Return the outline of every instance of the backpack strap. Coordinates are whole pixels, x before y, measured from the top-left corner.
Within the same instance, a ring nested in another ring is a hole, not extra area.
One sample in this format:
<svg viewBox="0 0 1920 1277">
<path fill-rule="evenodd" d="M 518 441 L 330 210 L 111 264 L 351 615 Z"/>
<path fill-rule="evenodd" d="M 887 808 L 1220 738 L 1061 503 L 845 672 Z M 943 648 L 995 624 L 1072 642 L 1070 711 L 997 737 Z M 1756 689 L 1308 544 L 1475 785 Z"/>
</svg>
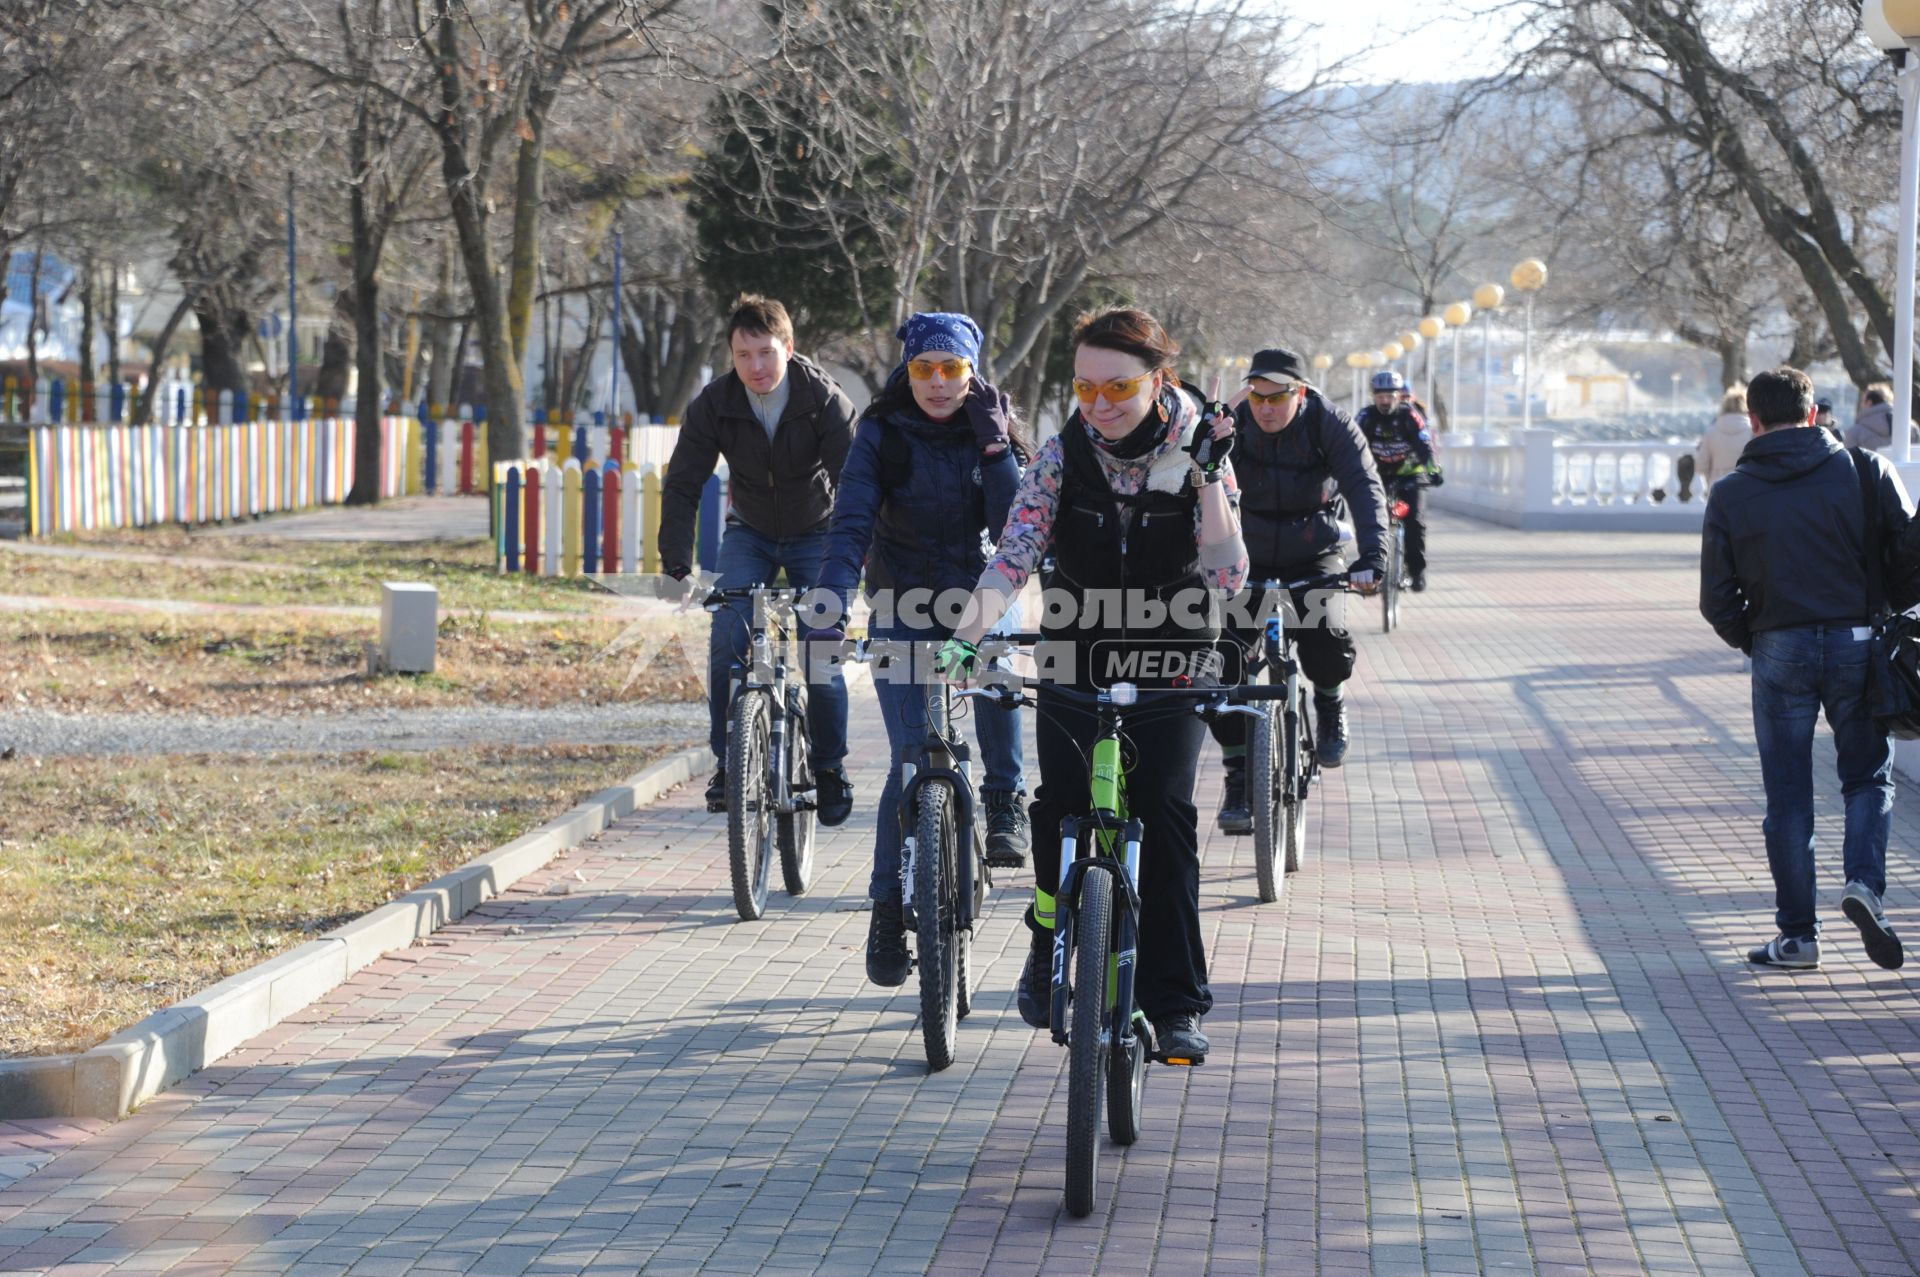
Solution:
<svg viewBox="0 0 1920 1277">
<path fill-rule="evenodd" d="M 1866 554 L 1867 600 L 1867 619 L 1870 623 L 1878 619 L 1886 609 L 1880 539 L 1879 495 L 1877 489 L 1877 479 L 1858 446 L 1847 448 L 1859 484 L 1864 522 L 1864 546 Z"/>
</svg>

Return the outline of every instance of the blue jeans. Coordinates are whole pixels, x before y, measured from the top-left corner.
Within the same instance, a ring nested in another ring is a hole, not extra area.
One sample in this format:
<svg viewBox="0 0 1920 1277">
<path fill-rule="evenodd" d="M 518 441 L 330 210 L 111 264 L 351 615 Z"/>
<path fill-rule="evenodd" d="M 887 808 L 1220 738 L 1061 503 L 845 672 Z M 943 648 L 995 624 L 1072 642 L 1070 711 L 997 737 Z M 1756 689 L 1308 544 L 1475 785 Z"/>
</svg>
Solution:
<svg viewBox="0 0 1920 1277">
<path fill-rule="evenodd" d="M 879 801 L 869 897 L 876 901 L 899 903 L 903 897 L 900 874 L 903 839 L 898 810 L 900 794 L 897 757 L 900 747 L 918 742 L 924 736 L 926 725 L 925 700 L 926 684 L 905 677 L 889 678 L 887 670 L 874 669 L 874 683 L 889 741 L 887 778 Z M 991 706 L 976 698 L 961 703 L 973 719 L 983 777 L 981 788 L 1018 793 L 1024 789 L 1024 753 L 1020 730 L 1020 711 Z M 874 639 L 933 641 L 936 646 L 946 635 L 892 627 L 874 631 Z M 916 669 L 931 670 L 930 646 L 917 661 Z"/>
<path fill-rule="evenodd" d="M 729 588 L 774 583 L 783 568 L 790 586 L 802 592 L 817 585 L 827 542 L 826 528 L 786 538 L 771 538 L 737 522 L 727 527 L 718 554 L 718 586 Z M 751 604 L 744 600 L 719 609 L 714 615 L 709 648 L 710 747 L 718 763 L 724 763 L 731 688 L 729 673 L 734 664 L 747 664 Z M 829 680 L 809 683 L 809 733 L 813 767 L 818 770 L 840 766 L 846 755 L 848 702 L 844 679 L 836 672 Z M 804 669 L 804 663 L 797 660 L 790 669 Z"/>
<path fill-rule="evenodd" d="M 1823 707 L 1834 736 L 1844 807 L 1844 879 L 1863 882 L 1877 894 L 1883 893 L 1893 797 L 1891 737 L 1874 721 L 1866 706 L 1868 644 L 1845 625 L 1815 625 L 1762 632 L 1753 636 L 1752 704 L 1766 798 L 1765 843 L 1775 887 L 1779 933 L 1792 937 L 1816 936 L 1812 744 L 1817 716 Z"/>
</svg>

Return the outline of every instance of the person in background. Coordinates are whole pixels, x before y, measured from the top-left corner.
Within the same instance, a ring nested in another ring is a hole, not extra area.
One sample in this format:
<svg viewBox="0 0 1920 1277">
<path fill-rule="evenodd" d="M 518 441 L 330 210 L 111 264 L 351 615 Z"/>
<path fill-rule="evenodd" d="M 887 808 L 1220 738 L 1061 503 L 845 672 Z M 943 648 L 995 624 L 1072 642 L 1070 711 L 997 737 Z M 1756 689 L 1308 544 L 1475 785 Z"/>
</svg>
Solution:
<svg viewBox="0 0 1920 1277">
<path fill-rule="evenodd" d="M 1816 401 L 1816 415 L 1815 424 L 1829 431 L 1837 438 L 1841 438 L 1841 431 L 1834 414 L 1832 400 L 1823 398 Z"/>
<path fill-rule="evenodd" d="M 1716 480 L 1730 474 L 1740 459 L 1741 453 L 1753 436 L 1747 413 L 1747 393 L 1743 387 L 1733 387 L 1726 392 L 1721 403 L 1719 415 L 1708 427 L 1694 449 L 1695 472 L 1701 494 L 1705 496 Z"/>
<path fill-rule="evenodd" d="M 1864 391 L 1861 399 L 1862 407 L 1853 425 L 1847 428 L 1842 437 L 1842 442 L 1849 447 L 1861 447 L 1879 450 L 1890 447 L 1892 442 L 1893 390 L 1887 383 L 1875 383 Z M 1920 429 L 1909 424 L 1914 442 L 1920 442 Z"/>
<path fill-rule="evenodd" d="M 1748 961 L 1758 966 L 1809 968 L 1819 965 L 1812 754 L 1816 723 L 1823 708 L 1832 732 L 1844 809 L 1842 912 L 1858 927 L 1868 957 L 1884 969 L 1902 966 L 1903 949 L 1882 908 L 1894 789 L 1892 737 L 1870 711 L 1867 696 L 1871 625 L 1883 606 L 1877 560 L 1903 566 L 1913 553 L 1905 541 L 1913 509 L 1896 470 L 1871 450 L 1849 450 L 1816 425 L 1812 383 L 1800 370 L 1784 367 L 1756 375 L 1747 387 L 1753 439 L 1706 507 L 1701 556 L 1700 612 L 1726 644 L 1751 656 L 1753 719 L 1765 799 L 1762 833 L 1775 891 L 1777 936 L 1749 952 Z M 1868 519 L 1870 492 L 1878 521 Z"/>
</svg>

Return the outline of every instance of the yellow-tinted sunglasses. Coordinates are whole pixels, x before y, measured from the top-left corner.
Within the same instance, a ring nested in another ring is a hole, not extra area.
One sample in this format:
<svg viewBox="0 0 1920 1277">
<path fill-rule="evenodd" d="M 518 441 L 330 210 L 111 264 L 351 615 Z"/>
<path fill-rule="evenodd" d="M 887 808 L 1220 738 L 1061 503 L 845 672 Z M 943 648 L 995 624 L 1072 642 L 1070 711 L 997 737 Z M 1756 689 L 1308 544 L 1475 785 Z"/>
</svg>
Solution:
<svg viewBox="0 0 1920 1277">
<path fill-rule="evenodd" d="M 1096 383 L 1080 378 L 1073 379 L 1072 388 L 1082 406 L 1091 406 L 1097 397 L 1105 397 L 1109 403 L 1119 403 L 1134 397 L 1142 385 L 1152 379 L 1154 373 L 1147 373 L 1135 377 L 1114 379 L 1103 383 Z"/>
<path fill-rule="evenodd" d="M 1269 393 L 1263 393 L 1252 389 L 1248 389 L 1248 400 L 1255 405 L 1268 406 L 1279 405 L 1300 391 L 1303 387 L 1302 383 L 1285 384 L 1282 389 Z"/>
<path fill-rule="evenodd" d="M 942 360 L 916 359 L 908 362 L 907 367 L 910 376 L 913 380 L 922 381 L 930 380 L 936 371 L 946 380 L 957 380 L 967 377 L 971 371 L 970 361 L 960 358 L 949 358 Z"/>
</svg>

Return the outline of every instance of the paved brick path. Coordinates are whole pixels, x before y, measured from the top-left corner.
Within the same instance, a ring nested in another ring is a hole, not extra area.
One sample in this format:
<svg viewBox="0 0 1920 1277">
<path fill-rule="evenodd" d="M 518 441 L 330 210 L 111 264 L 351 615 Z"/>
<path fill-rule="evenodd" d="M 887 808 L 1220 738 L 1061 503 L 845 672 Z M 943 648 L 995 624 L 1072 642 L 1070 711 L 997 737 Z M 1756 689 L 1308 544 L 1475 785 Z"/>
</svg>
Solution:
<svg viewBox="0 0 1920 1277">
<path fill-rule="evenodd" d="M 104 1129 L 0 1130 L 0 1168 L 65 1150 L 0 1192 L 0 1272 L 101 1273 L 1155 1273 L 1438 1272 L 1910 1273 L 1920 1267 L 1920 1015 L 1907 976 L 1872 968 L 1836 913 L 1824 969 L 1795 976 L 1749 970 L 1740 954 L 1771 922 L 1742 665 L 1693 615 L 1694 547 L 1686 536 L 1525 535 L 1449 520 L 1438 525 L 1436 583 L 1390 640 L 1368 630 L 1353 704 L 1358 744 L 1319 797 L 1317 858 L 1277 905 L 1257 906 L 1244 840 L 1208 839 L 1203 891 L 1214 965 L 1213 1061 L 1198 1071 L 1152 1070 L 1142 1142 L 1105 1152 L 1100 1209 L 1084 1222 L 1060 1214 L 1063 1053 L 1019 1025 L 1008 996 L 1021 950 L 1012 891 L 984 931 L 985 984 L 952 1071 L 924 1074 L 911 989 L 876 991 L 862 979 L 866 830 L 883 748 L 870 729 L 855 750 L 863 803 L 853 827 L 825 843 L 817 891 L 750 926 L 731 921 L 720 824 L 679 794 L 421 947 L 390 960 L 132 1118 Z M 1896 821 L 1892 907 L 1912 935 L 1914 804 L 1904 795 Z M 1837 797 L 1822 790 L 1823 900 L 1837 897 Z M 1209 766 L 1200 802 L 1211 812 L 1218 774 Z"/>
</svg>

